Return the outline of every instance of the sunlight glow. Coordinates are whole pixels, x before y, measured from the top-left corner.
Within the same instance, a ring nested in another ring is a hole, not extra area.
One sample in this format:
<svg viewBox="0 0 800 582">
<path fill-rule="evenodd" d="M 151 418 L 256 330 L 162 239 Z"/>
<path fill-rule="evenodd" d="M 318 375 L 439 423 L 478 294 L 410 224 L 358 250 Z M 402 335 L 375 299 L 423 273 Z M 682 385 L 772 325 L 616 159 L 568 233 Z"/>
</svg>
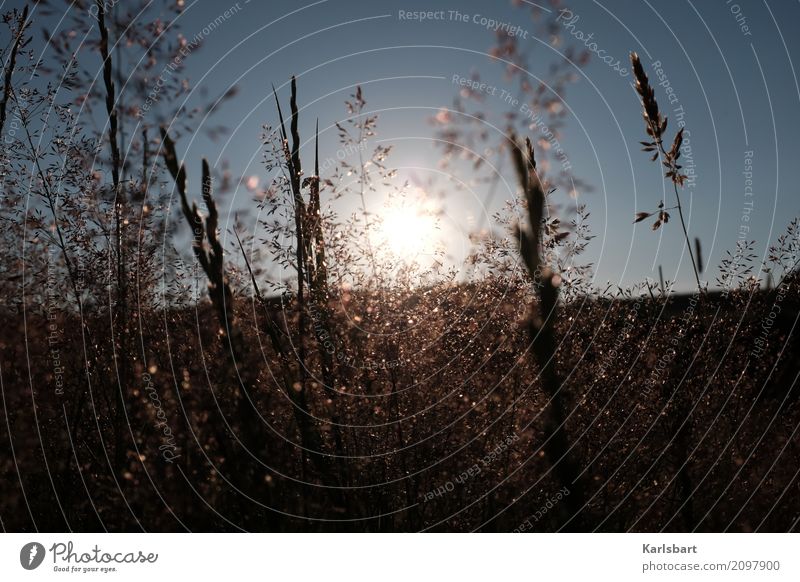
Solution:
<svg viewBox="0 0 800 582">
<path fill-rule="evenodd" d="M 437 228 L 436 220 L 432 215 L 420 208 L 412 206 L 386 208 L 382 214 L 378 235 L 378 244 L 383 246 L 397 258 L 407 262 L 417 260 L 426 255 L 433 253 Z"/>
</svg>

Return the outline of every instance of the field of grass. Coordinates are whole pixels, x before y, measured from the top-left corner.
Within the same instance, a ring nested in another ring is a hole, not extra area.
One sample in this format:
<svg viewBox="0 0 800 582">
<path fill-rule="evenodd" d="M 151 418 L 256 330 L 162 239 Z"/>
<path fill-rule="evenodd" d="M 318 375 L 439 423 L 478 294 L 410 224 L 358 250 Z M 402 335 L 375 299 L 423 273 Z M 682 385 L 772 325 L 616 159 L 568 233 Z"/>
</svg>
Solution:
<svg viewBox="0 0 800 582">
<path fill-rule="evenodd" d="M 319 434 L 320 451 L 304 453 L 292 403 L 274 377 L 281 367 L 262 330 L 268 316 L 289 333 L 295 326 L 292 305 L 262 311 L 245 299 L 237 303 L 238 318 L 251 352 L 237 367 L 256 371 L 256 391 L 246 396 L 261 418 L 256 428 L 241 425 L 253 415 L 242 413 L 235 372 L 221 363 L 227 358 L 209 308 L 164 311 L 143 316 L 140 340 L 147 348 L 147 368 L 135 361 L 123 442 L 113 442 L 112 379 L 93 369 L 91 386 L 84 384 L 78 321 L 58 320 L 65 392 L 56 398 L 46 319 L 37 315 L 7 319 L 3 331 L 3 448 L 14 452 L 1 467 L 4 491 L 0 512 L 6 530 L 218 530 L 387 531 L 406 530 L 462 531 L 559 530 L 570 516 L 553 500 L 572 486 L 557 479 L 546 453 L 548 400 L 544 395 L 520 311 L 530 298 L 528 290 L 495 281 L 381 296 L 334 296 L 329 306 L 338 333 L 335 343 L 337 395 L 327 393 L 320 380 L 320 351 L 309 350 L 307 389 L 311 429 Z M 783 531 L 796 527 L 798 512 L 798 441 L 797 338 L 798 280 L 790 277 L 777 291 L 737 290 L 724 299 L 713 295 L 668 298 L 595 298 L 569 303 L 556 326 L 557 367 L 564 379 L 561 393 L 571 444 L 588 481 L 589 500 L 582 513 L 588 528 L 610 531 Z M 126 448 L 123 465 L 116 469 L 107 457 L 118 445 Z M 370 333 L 388 323 L 393 332 L 386 336 Z M 247 482 L 235 479 L 244 464 Z M 352 314 L 365 314 L 356 325 Z"/>
<path fill-rule="evenodd" d="M 142 125 L 139 133 L 125 134 L 135 114 L 120 106 L 119 53 L 113 50 L 103 2 L 97 3 L 91 31 L 103 66 L 86 100 L 95 106 L 88 121 L 57 100 L 58 91 L 39 82 L 27 9 L 7 12 L 0 133 L 13 127 L 15 139 L 4 142 L 0 162 L 3 185 L 0 278 L 0 527 L 5 531 L 402 531 L 481 532 L 568 531 L 796 531 L 800 522 L 800 389 L 798 385 L 800 294 L 800 221 L 792 220 L 761 263 L 744 240 L 723 260 L 716 283 L 706 282 L 700 240 L 683 219 L 682 128 L 672 134 L 637 54 L 630 58 L 644 123 L 643 149 L 662 167 L 672 201 L 630 217 L 655 229 L 681 226 L 681 247 L 691 260 L 693 293 L 679 294 L 670 281 L 646 281 L 627 289 L 597 286 L 581 256 L 591 239 L 584 205 L 567 212 L 552 203 L 553 182 L 535 158 L 544 149 L 510 130 L 496 149 L 513 165 L 507 180 L 518 189 L 490 236 L 474 237 L 469 278 L 436 255 L 431 265 L 408 264 L 373 237 L 383 226 L 366 201 L 394 177 L 387 146 L 373 146 L 378 117 L 369 113 L 361 87 L 355 87 L 337 129 L 341 148 L 358 153 L 359 163 L 320 171 L 319 132 L 301 136 L 301 99 L 294 76 L 283 93 L 273 87 L 274 119 L 263 130 L 264 165 L 271 182 L 253 206 L 259 215 L 250 229 L 218 208 L 228 175 L 208 160 L 182 160 L 181 139 L 192 132 L 193 114 L 175 106 L 171 123 Z M 174 46 L 147 47 L 153 63 L 171 62 Z M 348 217 L 337 214 L 336 202 L 347 195 L 358 210 Z M 78 71 L 64 83 L 88 82 Z M 68 41 L 50 41 L 65 55 Z"/>
</svg>

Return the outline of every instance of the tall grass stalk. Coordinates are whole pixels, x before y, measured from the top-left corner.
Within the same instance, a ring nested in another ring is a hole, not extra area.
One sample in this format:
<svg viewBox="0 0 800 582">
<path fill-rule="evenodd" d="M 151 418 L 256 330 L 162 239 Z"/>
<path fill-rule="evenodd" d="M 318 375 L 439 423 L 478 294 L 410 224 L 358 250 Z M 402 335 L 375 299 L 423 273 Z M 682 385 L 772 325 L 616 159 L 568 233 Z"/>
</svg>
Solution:
<svg viewBox="0 0 800 582">
<path fill-rule="evenodd" d="M 235 395 L 236 415 L 243 432 L 239 441 L 243 450 L 231 450 L 232 444 L 223 443 L 229 450 L 229 458 L 233 459 L 230 480 L 235 489 L 251 501 L 263 496 L 264 488 L 257 486 L 259 473 L 253 470 L 261 463 L 257 456 L 262 450 L 265 439 L 261 427 L 265 422 L 256 408 L 254 400 L 257 392 L 259 371 L 251 367 L 252 360 L 246 340 L 236 320 L 233 310 L 233 294 L 225 274 L 224 251 L 218 236 L 218 211 L 213 197 L 211 172 L 207 160 L 203 159 L 201 184 L 203 201 L 208 212 L 204 220 L 195 203 L 189 204 L 187 193 L 187 177 L 184 165 L 178 161 L 174 143 L 162 127 L 162 151 L 166 166 L 173 178 L 180 198 L 182 212 L 193 232 L 192 250 L 208 279 L 209 295 L 216 312 L 223 336 L 227 341 L 229 360 L 233 373 L 239 379 L 241 389 Z M 269 514 L 265 517 L 269 523 L 275 517 Z M 251 524 L 260 525 L 254 522 L 255 516 L 251 516 Z M 308 415 L 307 408 L 303 413 L 307 419 Z"/>
<path fill-rule="evenodd" d="M 296 78 L 291 78 L 290 112 L 291 116 L 288 135 L 278 95 L 273 86 L 273 92 L 279 117 L 279 128 L 282 145 L 283 161 L 289 175 L 288 179 L 293 207 L 296 242 L 295 256 L 297 275 L 298 346 L 297 352 L 300 375 L 298 391 L 305 398 L 306 385 L 308 378 L 307 357 L 305 340 L 307 333 L 307 299 L 311 301 L 318 314 L 316 325 L 320 326 L 322 333 L 314 333 L 321 355 L 322 377 L 325 389 L 332 402 L 332 430 L 339 474 L 332 475 L 326 461 L 322 463 L 323 471 L 338 482 L 342 481 L 345 472 L 343 468 L 344 446 L 337 411 L 335 380 L 332 359 L 323 344 L 322 335 L 333 338 L 328 315 L 328 289 L 324 239 L 320 211 L 320 188 L 318 150 L 318 134 L 315 139 L 315 151 L 314 174 L 304 181 L 300 152 L 299 115 Z M 309 200 L 307 205 L 303 193 L 304 186 L 309 189 Z M 307 287 L 309 292 L 307 298 L 305 291 Z"/>
<path fill-rule="evenodd" d="M 17 30 L 14 42 L 13 42 L 4 74 L 2 97 L 0 99 L 0 134 L 2 134 L 7 116 L 7 105 L 12 94 L 12 86 L 13 74 L 16 67 L 16 60 L 23 41 L 25 30 L 28 25 L 28 6 L 26 5 L 18 19 Z"/>
<path fill-rule="evenodd" d="M 588 522 L 587 517 L 579 514 L 587 508 L 587 486 L 573 447 L 570 443 L 566 429 L 567 394 L 564 390 L 556 368 L 557 359 L 554 326 L 557 316 L 560 276 L 552 271 L 544 262 L 542 248 L 542 230 L 545 199 L 544 190 L 538 175 L 531 141 L 527 138 L 523 146 L 512 136 L 512 153 L 519 181 L 525 197 L 528 213 L 528 225 L 517 229 L 521 255 L 532 279 L 538 295 L 538 303 L 531 316 L 529 330 L 534 354 L 539 365 L 541 382 L 550 402 L 550 413 L 546 421 L 546 441 L 543 447 L 550 459 L 557 479 L 573 493 L 564 499 L 570 515 L 562 528 L 575 531 L 586 531 Z"/>
<path fill-rule="evenodd" d="M 696 281 L 698 292 L 702 292 L 703 288 L 699 278 L 699 269 L 692 248 L 687 226 L 684 218 L 679 188 L 683 186 L 687 178 L 681 171 L 682 167 L 677 163 L 680 157 L 683 137 L 683 127 L 677 132 L 669 152 L 664 148 L 663 137 L 667 127 L 667 118 L 661 115 L 654 91 L 636 53 L 632 52 L 630 56 L 632 67 L 636 81 L 635 88 L 640 97 L 643 117 L 646 124 L 646 132 L 653 141 L 641 142 L 644 151 L 653 153 L 652 160 L 654 161 L 660 156 L 666 169 L 665 177 L 671 180 L 676 200 L 678 213 Z M 653 226 L 654 231 L 669 220 L 669 215 L 663 207 L 663 201 L 659 206 L 659 210 L 652 213 L 637 213 L 637 222 L 657 213 L 657 219 Z"/>
<path fill-rule="evenodd" d="M 118 472 L 123 469 L 126 459 L 127 443 L 123 443 L 123 429 L 128 423 L 127 400 L 127 385 L 129 377 L 128 366 L 128 343 L 127 338 L 128 320 L 127 289 L 125 267 L 125 252 L 123 238 L 123 226 L 124 196 L 120 177 L 122 164 L 118 138 L 119 125 L 116 104 L 116 88 L 113 79 L 113 68 L 111 55 L 109 49 L 109 35 L 105 20 L 105 0 L 96 0 L 98 25 L 100 33 L 100 50 L 103 63 L 103 80 L 106 93 L 105 103 L 109 126 L 109 141 L 111 153 L 112 182 L 114 197 L 115 244 L 116 264 L 117 324 L 116 328 L 117 334 L 115 365 L 119 376 L 117 405 L 115 419 L 115 463 Z"/>
</svg>

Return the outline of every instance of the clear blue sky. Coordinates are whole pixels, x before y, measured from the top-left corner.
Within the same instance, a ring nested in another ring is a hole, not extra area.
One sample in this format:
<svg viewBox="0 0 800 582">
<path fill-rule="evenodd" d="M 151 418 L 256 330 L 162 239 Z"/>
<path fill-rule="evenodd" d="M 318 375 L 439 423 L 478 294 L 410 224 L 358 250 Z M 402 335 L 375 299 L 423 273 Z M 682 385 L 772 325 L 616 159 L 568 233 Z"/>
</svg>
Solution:
<svg viewBox="0 0 800 582">
<path fill-rule="evenodd" d="M 216 95 L 234 83 L 240 87 L 238 98 L 224 105 L 217 119 L 234 129 L 230 141 L 214 144 L 199 136 L 189 147 L 186 159 L 228 158 L 235 173 L 264 175 L 259 138 L 261 124 L 275 122 L 274 104 L 269 98 L 270 84 L 283 85 L 293 73 L 299 77 L 301 103 L 312 103 L 303 114 L 303 133 L 310 136 L 316 117 L 324 129 L 345 115 L 342 103 L 357 83 L 364 87 L 369 109 L 381 110 L 379 137 L 396 146 L 393 163 L 423 178 L 436 172 L 438 152 L 429 140 L 433 132 L 428 120 L 437 108 L 450 105 L 457 90 L 451 77 L 478 71 L 486 82 L 512 89 L 486 53 L 493 43 L 492 33 L 472 18 L 477 15 L 516 25 L 531 33 L 522 42 L 538 45 L 531 73 L 540 75 L 559 54 L 534 35 L 528 2 L 449 1 L 421 2 L 324 0 L 312 5 L 301 2 L 240 0 L 237 12 L 207 36 L 204 48 L 190 63 L 188 71 L 194 84 Z M 598 50 L 625 61 L 630 50 L 638 51 L 653 82 L 657 82 L 652 63 L 659 60 L 677 101 L 671 106 L 665 88 L 656 87 L 662 111 L 675 121 L 674 107 L 683 106 L 697 180 L 684 194 L 692 234 L 702 238 L 706 263 L 715 267 L 703 277 L 713 282 L 722 252 L 735 246 L 742 225 L 750 228 L 745 237 L 757 240 L 760 254 L 800 210 L 796 181 L 800 157 L 800 94 L 792 60 L 800 55 L 800 40 L 792 29 L 800 22 L 800 4 L 793 2 L 670 1 L 573 2 L 568 7 L 579 18 L 570 30 L 592 35 Z M 692 276 L 677 219 L 654 234 L 647 223 L 632 225 L 634 211 L 653 209 L 663 196 L 671 206 L 674 198 L 656 167 L 638 147 L 644 128 L 629 76 L 625 78 L 594 56 L 564 96 L 570 114 L 562 140 L 576 174 L 594 186 L 594 191 L 578 194 L 592 212 L 591 226 L 597 236 L 588 255 L 596 262 L 597 285 L 610 281 L 624 285 L 657 275 L 657 265 L 684 290 L 692 286 Z M 180 24 L 189 39 L 230 7 L 228 0 L 187 2 Z M 481 191 L 472 196 L 458 191 L 444 201 L 452 220 L 481 213 Z M 438 20 L 421 23 L 399 19 L 399 10 L 458 10 L 469 16 L 469 21 Z M 752 151 L 753 197 L 745 197 L 746 151 Z M 322 133 L 323 158 L 337 148 L 335 129 Z M 248 204 L 249 194 L 243 191 L 226 201 L 234 206 Z M 500 192 L 489 210 L 497 209 L 510 192 Z M 484 106 L 503 111 L 500 101 L 489 98 Z M 754 202 L 748 221 L 742 215 L 747 201 Z M 280 92 L 288 100 L 288 86 Z"/>
</svg>

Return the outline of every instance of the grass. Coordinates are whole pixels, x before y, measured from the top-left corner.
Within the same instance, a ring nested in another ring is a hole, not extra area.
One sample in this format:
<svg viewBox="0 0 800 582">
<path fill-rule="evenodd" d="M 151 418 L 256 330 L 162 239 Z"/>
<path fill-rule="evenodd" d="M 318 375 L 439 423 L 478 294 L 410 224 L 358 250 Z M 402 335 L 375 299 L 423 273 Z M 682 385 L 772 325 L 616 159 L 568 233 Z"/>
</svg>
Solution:
<svg viewBox="0 0 800 582">
<path fill-rule="evenodd" d="M 634 75 L 636 81 L 635 86 L 641 100 L 647 136 L 654 141 L 641 142 L 644 152 L 653 152 L 652 160 L 656 161 L 660 155 L 662 164 L 666 168 L 665 177 L 671 181 L 676 199 L 678 213 L 697 286 L 700 293 L 704 290 L 700 281 L 698 265 L 693 252 L 683 212 L 679 190 L 684 184 L 687 178 L 681 171 L 682 167 L 678 163 L 681 153 L 684 127 L 682 126 L 676 133 L 669 151 L 664 148 L 663 139 L 667 127 L 668 119 L 661 115 L 654 91 L 636 53 L 632 51 L 630 58 Z M 653 224 L 653 231 L 668 222 L 670 216 L 661 201 L 656 212 L 640 212 L 636 214 L 635 223 L 641 221 L 653 215 L 657 215 L 657 219 Z"/>
<path fill-rule="evenodd" d="M 631 55 L 648 136 L 643 148 L 661 161 L 672 184 L 699 294 L 676 296 L 664 279 L 614 291 L 588 288 L 589 265 L 572 280 L 565 267 L 591 240 L 583 207 L 569 229 L 547 213 L 552 184 L 538 171 L 532 143 L 513 137 L 508 145 L 522 196 L 509 207 L 523 210 L 524 223 L 513 225 L 512 211 L 497 217 L 510 236 L 481 240 L 473 257 L 481 275 L 467 282 L 419 265 L 399 269 L 371 241 L 367 197 L 377 182 L 393 184 L 386 145 L 367 152 L 377 127 L 359 87 L 347 103 L 349 120 L 338 125 L 342 147 L 359 154 L 359 163 L 320 177 L 318 124 L 305 142 L 296 79 L 290 79 L 288 117 L 274 88 L 276 126 L 264 131 L 266 169 L 273 178 L 254 235 L 225 237 L 214 167 L 204 160 L 199 164 L 199 208 L 174 128 L 153 145 L 145 138 L 141 180 L 120 157 L 119 140 L 126 111 L 118 106 L 102 6 L 98 11 L 105 109 L 111 184 L 97 183 L 80 165 L 46 165 L 32 138 L 45 125 L 47 92 L 19 115 L 24 137 L 0 155 L 9 188 L 2 217 L 25 247 L 25 274 L 14 277 L 20 257 L 11 253 L 0 259 L 3 321 L 0 337 L 2 429 L 0 523 L 10 531 L 239 531 L 766 531 L 796 530 L 800 516 L 797 475 L 799 407 L 797 395 L 798 223 L 795 219 L 771 249 L 766 265 L 757 265 L 746 243 L 722 261 L 722 293 L 703 289 L 700 243 L 692 247 L 681 204 L 681 129 L 666 149 L 666 124 L 637 56 Z M 159 218 L 169 224 L 168 206 L 152 186 L 168 177 L 180 201 L 181 229 L 191 232 L 191 264 L 180 264 L 155 235 Z M 26 46 L 26 13 L 7 20 L 17 31 L 4 77 L 1 125 L 8 105 L 24 110 L 14 86 L 14 55 Z M 98 140 L 70 142 L 72 160 L 95 160 Z M 352 194 L 361 212 L 339 218 L 328 201 Z M 636 216 L 659 228 L 671 219 L 664 203 Z M 50 125 L 54 148 L 74 129 L 65 113 L 65 127 Z M 290 279 L 276 282 L 265 274 L 265 263 L 280 265 Z M 26 191 L 20 167 L 34 167 L 35 179 Z M 776 282 L 763 288 L 763 272 Z M 28 209 L 28 193 L 40 202 Z"/>
<path fill-rule="evenodd" d="M 344 339 L 340 368 L 344 491 L 318 466 L 303 467 L 294 403 L 272 378 L 281 365 L 278 354 L 251 352 L 236 367 L 257 371 L 252 402 L 263 418 L 247 455 L 249 487 L 235 481 L 242 470 L 236 457 L 252 428 L 231 381 L 228 346 L 219 340 L 214 309 L 176 310 L 151 319 L 140 339 L 148 346 L 166 346 L 147 357 L 167 421 L 177 439 L 179 460 L 167 464 L 160 455 L 161 435 L 154 409 L 143 390 L 129 404 L 139 457 L 130 455 L 118 488 L 101 455 L 100 432 L 87 426 L 73 452 L 81 465 L 68 462 L 70 447 L 58 402 L 49 397 L 46 342 L 30 335 L 31 361 L 44 363 L 33 370 L 34 393 L 24 389 L 28 367 L 7 325 L 3 337 L 4 412 L 10 423 L 0 436 L 13 455 L 2 468 L 7 492 L 0 507 L 5 526 L 13 530 L 49 529 L 114 530 L 223 530 L 246 529 L 392 531 L 396 530 L 509 531 L 519 526 L 564 485 L 547 444 L 553 433 L 548 411 L 553 404 L 536 363 L 530 358 L 528 330 L 519 326 L 518 304 L 532 300 L 530 289 L 489 282 L 386 296 L 395 307 L 391 325 L 406 329 L 393 354 L 381 340 L 353 324 L 348 313 L 365 313 L 375 298 L 352 293 L 345 307 L 340 296 L 332 300 L 332 320 Z M 692 307 L 688 300 L 603 298 L 564 305 L 552 329 L 557 341 L 555 366 L 561 371 L 562 393 L 573 394 L 574 406 L 564 407 L 569 444 L 588 480 L 586 518 L 598 530 L 784 531 L 796 527 L 795 463 L 799 446 L 792 430 L 800 420 L 794 366 L 798 345 L 790 332 L 797 312 L 797 280 L 784 281 L 784 316 L 772 329 L 762 355 L 753 358 L 777 292 L 736 290 L 726 299 L 710 295 Z M 268 343 L 246 302 L 234 309 L 246 343 Z M 308 406 L 314 418 L 325 419 L 330 402 L 321 386 L 309 383 Z M 328 420 L 314 421 L 324 454 L 333 456 L 336 446 Z M 565 516 L 559 509 L 536 523 L 537 532 L 563 528 Z M 65 378 L 76 378 L 83 365 L 78 358 L 64 356 Z M 69 469 L 50 485 L 42 459 Z M 64 514 L 53 510 L 55 495 L 74 491 Z M 272 315 L 296 329 L 293 305 L 286 312 L 272 307 Z M 312 378 L 319 372 L 320 355 L 315 350 L 308 354 Z M 70 342 L 78 329 L 74 321 L 60 321 Z M 457 483 L 458 476 L 477 464 L 481 473 Z M 450 482 L 453 490 L 426 500 L 425 496 Z M 502 442 L 516 437 L 511 446 L 483 462 Z M 402 323 L 417 316 L 426 323 L 422 328 Z M 691 489 L 676 477 L 685 465 Z M 680 510 L 687 498 L 694 501 L 692 515 Z M 673 440 L 686 420 L 683 446 Z M 29 329 L 43 329 L 44 322 L 29 319 Z"/>
</svg>

